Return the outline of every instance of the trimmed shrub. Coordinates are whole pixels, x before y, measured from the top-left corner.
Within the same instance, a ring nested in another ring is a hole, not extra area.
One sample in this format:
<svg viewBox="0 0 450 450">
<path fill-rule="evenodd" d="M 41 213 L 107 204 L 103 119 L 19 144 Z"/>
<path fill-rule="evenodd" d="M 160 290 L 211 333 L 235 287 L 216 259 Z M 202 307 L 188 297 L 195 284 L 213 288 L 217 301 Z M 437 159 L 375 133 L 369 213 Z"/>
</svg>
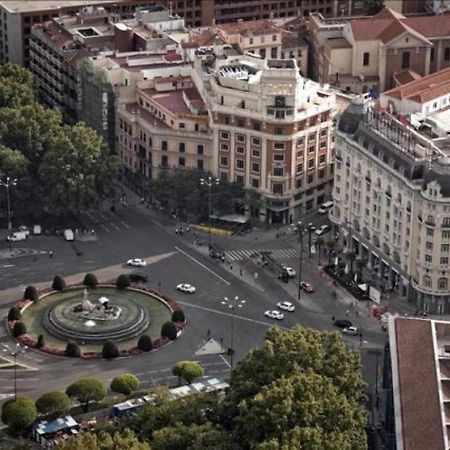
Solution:
<svg viewBox="0 0 450 450">
<path fill-rule="evenodd" d="M 129 287 L 131 283 L 129 275 L 125 274 L 120 274 L 122 275 L 119 275 L 116 281 L 116 285 L 118 289 L 125 289 Z"/>
<path fill-rule="evenodd" d="M 30 285 L 26 287 L 23 298 L 26 300 L 34 301 L 38 301 L 39 299 L 39 293 L 37 289 L 34 285 Z"/>
<path fill-rule="evenodd" d="M 174 310 L 172 314 L 172 321 L 175 322 L 180 322 L 184 323 L 186 319 L 185 320 L 185 315 L 183 311 L 181 310 Z"/>
<path fill-rule="evenodd" d="M 52 289 L 56 291 L 62 291 L 66 288 L 66 284 L 64 278 L 60 275 L 56 275 L 53 281 L 52 285 Z"/>
<path fill-rule="evenodd" d="M 16 338 L 22 335 L 27 333 L 27 329 L 25 323 L 19 321 L 14 324 L 14 325 L 12 333 L 15 338 L 16 336 Z"/>
<path fill-rule="evenodd" d="M 138 341 L 137 346 L 140 350 L 145 351 L 151 351 L 153 348 L 153 344 L 151 339 L 150 336 L 146 335 L 141 335 L 143 336 L 140 336 Z"/>
<path fill-rule="evenodd" d="M 41 333 L 41 335 L 39 335 L 36 343 L 36 348 L 39 349 L 43 348 L 45 345 L 44 337 Z"/>
<path fill-rule="evenodd" d="M 111 341 L 107 341 L 103 346 L 102 351 L 102 357 L 105 359 L 111 359 L 116 358 L 119 356 L 119 352 L 118 348 L 115 343 Z"/>
<path fill-rule="evenodd" d="M 21 316 L 21 312 L 19 308 L 15 307 L 13 307 L 9 309 L 7 320 L 10 321 L 20 320 Z"/>
<path fill-rule="evenodd" d="M 6 401 L 3 405 L 2 409 L 1 420 L 8 426 L 10 431 L 14 434 L 19 434 L 26 430 L 34 421 L 37 415 L 37 410 L 34 402 L 30 397 L 20 396 L 22 397 L 12 398 Z"/>
<path fill-rule="evenodd" d="M 87 273 L 84 278 L 83 283 L 86 287 L 90 288 L 94 288 L 98 285 L 98 281 L 96 275 L 93 273 Z"/>
<path fill-rule="evenodd" d="M 47 415 L 49 419 L 60 417 L 65 415 L 70 409 L 71 401 L 67 394 L 63 392 L 55 391 L 43 394 L 36 402 L 36 406 L 38 411 L 42 414 Z"/>
<path fill-rule="evenodd" d="M 64 352 L 64 355 L 68 357 L 80 357 L 81 353 L 78 343 L 72 341 L 68 343 Z"/>
<path fill-rule="evenodd" d="M 115 377 L 112 381 L 110 387 L 113 392 L 119 393 L 125 395 L 129 395 L 135 391 L 139 388 L 140 381 L 135 375 L 131 374 L 122 374 Z"/>
<path fill-rule="evenodd" d="M 177 330 L 176 326 L 173 322 L 169 321 L 170 322 L 166 322 L 162 325 L 161 332 L 161 337 L 166 338 L 171 340 L 175 340 L 177 337 Z"/>
</svg>

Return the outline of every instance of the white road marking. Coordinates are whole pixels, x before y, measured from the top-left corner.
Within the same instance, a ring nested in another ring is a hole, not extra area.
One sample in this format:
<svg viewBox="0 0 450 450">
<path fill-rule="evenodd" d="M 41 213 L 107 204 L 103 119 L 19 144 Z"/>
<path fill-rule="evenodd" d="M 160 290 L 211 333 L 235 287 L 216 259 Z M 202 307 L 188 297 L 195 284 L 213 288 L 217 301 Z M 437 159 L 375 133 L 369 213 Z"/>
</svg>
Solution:
<svg viewBox="0 0 450 450">
<path fill-rule="evenodd" d="M 124 226 L 129 229 L 131 228 L 130 225 L 128 225 L 125 221 L 121 220 L 120 219 L 120 223 Z"/>
<path fill-rule="evenodd" d="M 224 363 L 229 367 L 227 368 L 231 368 L 231 365 L 230 364 L 222 354 L 218 355 L 221 357 L 219 358 L 222 358 Z"/>
<path fill-rule="evenodd" d="M 225 284 L 229 286 L 231 283 L 226 280 L 218 274 L 211 269 L 195 258 L 190 255 L 186 252 L 179 248 L 180 247 L 175 246 L 174 248 L 181 253 L 190 259 L 195 262 L 213 275 L 222 280 Z"/>
<path fill-rule="evenodd" d="M 6 264 L 1 266 L 3 267 L 1 268 L 8 268 L 15 267 L 15 265 L 11 264 Z"/>
<path fill-rule="evenodd" d="M 110 221 L 108 222 L 110 226 L 111 226 L 116 230 L 120 230 L 120 227 L 118 226 L 113 222 Z"/>
</svg>

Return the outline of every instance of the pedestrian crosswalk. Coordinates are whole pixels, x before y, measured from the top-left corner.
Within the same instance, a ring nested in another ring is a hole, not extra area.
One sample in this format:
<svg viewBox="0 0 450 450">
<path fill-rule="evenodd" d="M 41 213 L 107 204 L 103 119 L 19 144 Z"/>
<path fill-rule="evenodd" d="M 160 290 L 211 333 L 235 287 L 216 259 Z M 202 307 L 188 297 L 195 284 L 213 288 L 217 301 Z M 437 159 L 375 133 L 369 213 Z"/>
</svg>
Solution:
<svg viewBox="0 0 450 450">
<path fill-rule="evenodd" d="M 243 260 L 247 258 L 258 257 L 261 252 L 267 252 L 274 258 L 279 260 L 290 259 L 300 256 L 298 250 L 283 248 L 285 249 L 278 248 L 280 249 L 269 249 L 247 250 L 229 250 L 225 251 L 225 256 L 227 260 L 232 261 L 239 261 Z"/>
<path fill-rule="evenodd" d="M 103 211 L 99 210 L 94 213 L 88 211 L 84 213 L 87 222 L 95 228 L 107 233 L 114 231 L 119 231 L 123 229 L 131 229 L 130 225 L 116 215 L 108 211 Z"/>
</svg>

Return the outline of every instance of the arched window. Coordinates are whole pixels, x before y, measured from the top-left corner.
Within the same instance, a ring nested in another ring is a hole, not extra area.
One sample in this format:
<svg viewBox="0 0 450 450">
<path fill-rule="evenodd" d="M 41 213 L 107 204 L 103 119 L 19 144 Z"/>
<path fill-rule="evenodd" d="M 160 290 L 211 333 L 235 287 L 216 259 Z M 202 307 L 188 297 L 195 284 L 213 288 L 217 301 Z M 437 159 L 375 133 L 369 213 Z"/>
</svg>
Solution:
<svg viewBox="0 0 450 450">
<path fill-rule="evenodd" d="M 450 217 L 444 217 L 442 221 L 442 227 L 446 227 L 446 228 L 450 227 Z"/>
<path fill-rule="evenodd" d="M 447 290 L 448 288 L 448 278 L 445 278 L 443 277 L 438 279 L 438 289 L 443 290 Z"/>
<path fill-rule="evenodd" d="M 426 287 L 432 287 L 432 281 L 431 277 L 427 276 L 429 275 L 424 275 L 423 278 L 423 285 Z"/>
</svg>

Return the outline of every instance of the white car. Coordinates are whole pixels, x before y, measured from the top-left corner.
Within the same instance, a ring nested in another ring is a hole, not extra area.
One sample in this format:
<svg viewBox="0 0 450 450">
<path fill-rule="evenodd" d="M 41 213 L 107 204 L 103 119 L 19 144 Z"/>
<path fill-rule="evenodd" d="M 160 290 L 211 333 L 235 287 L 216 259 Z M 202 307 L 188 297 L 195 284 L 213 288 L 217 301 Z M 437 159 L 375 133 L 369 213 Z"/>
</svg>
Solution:
<svg viewBox="0 0 450 450">
<path fill-rule="evenodd" d="M 146 265 L 146 261 L 142 259 L 138 258 L 134 258 L 127 261 L 127 265 L 137 267 L 141 267 Z"/>
<path fill-rule="evenodd" d="M 344 328 L 342 332 L 345 334 L 354 336 L 358 336 L 362 334 L 361 333 L 360 329 L 354 326 L 351 326 Z"/>
<path fill-rule="evenodd" d="M 23 225 L 18 227 L 18 231 L 23 233 L 27 236 L 31 235 L 30 234 L 30 229 L 26 226 Z"/>
<path fill-rule="evenodd" d="M 269 310 L 264 313 L 265 317 L 266 317 L 277 320 L 282 320 L 284 317 L 284 315 L 280 312 L 277 310 Z"/>
<path fill-rule="evenodd" d="M 193 286 L 189 284 L 184 284 L 186 283 L 177 285 L 176 289 L 182 292 L 192 294 L 196 292 L 196 288 Z"/>
<path fill-rule="evenodd" d="M 65 229 L 63 233 L 64 239 L 67 241 L 74 241 L 74 234 L 72 230 L 70 229 Z"/>
<path fill-rule="evenodd" d="M 296 270 L 290 267 L 284 266 L 284 269 L 287 274 L 289 278 L 295 278 L 296 274 Z"/>
<path fill-rule="evenodd" d="M 330 229 L 329 225 L 323 225 L 319 227 L 315 232 L 317 236 L 320 236 L 328 232 Z"/>
<path fill-rule="evenodd" d="M 277 303 L 277 307 L 282 310 L 286 311 L 291 312 L 295 311 L 295 306 L 291 302 L 285 301 L 283 302 L 281 302 Z"/>
</svg>

